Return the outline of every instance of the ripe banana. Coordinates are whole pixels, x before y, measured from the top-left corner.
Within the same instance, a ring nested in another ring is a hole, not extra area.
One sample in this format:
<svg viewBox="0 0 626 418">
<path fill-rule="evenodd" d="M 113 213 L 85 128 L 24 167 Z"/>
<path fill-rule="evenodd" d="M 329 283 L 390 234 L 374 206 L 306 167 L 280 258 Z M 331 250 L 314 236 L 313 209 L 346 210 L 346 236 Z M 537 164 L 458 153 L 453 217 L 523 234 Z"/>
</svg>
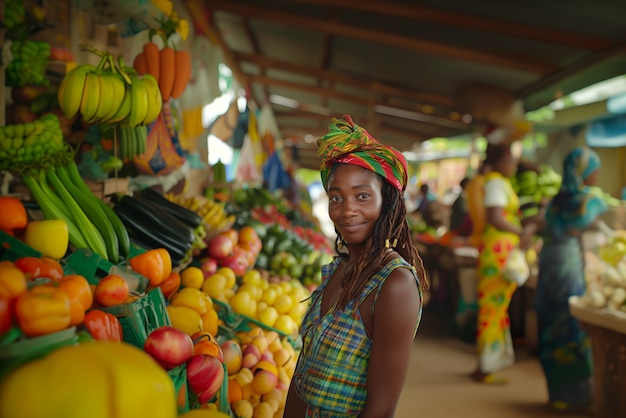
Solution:
<svg viewBox="0 0 626 418">
<path fill-rule="evenodd" d="M 89 73 L 96 71 L 96 67 L 89 64 L 82 64 L 69 71 L 62 80 L 58 91 L 57 96 L 60 108 L 68 119 L 72 119 L 79 112 L 82 101 L 86 78 Z"/>
<path fill-rule="evenodd" d="M 99 75 L 95 73 L 88 73 L 85 80 L 80 106 L 80 110 L 83 120 L 89 123 L 95 121 L 100 101 L 100 86 Z"/>
<path fill-rule="evenodd" d="M 137 77 L 133 77 L 131 84 L 131 103 L 129 116 L 125 121 L 128 126 L 133 127 L 140 125 L 146 117 L 149 107 L 147 92 L 145 84 Z"/>
<path fill-rule="evenodd" d="M 161 111 L 162 107 L 162 98 L 158 83 L 156 79 L 150 74 L 146 74 L 140 79 L 146 87 L 148 100 L 148 111 L 142 123 L 143 125 L 147 125 L 151 123 L 156 120 Z"/>
<path fill-rule="evenodd" d="M 101 122 L 105 121 L 105 116 L 110 112 L 113 107 L 114 101 L 112 81 L 108 75 L 104 73 L 98 74 L 98 80 L 100 84 L 100 88 L 99 93 L 100 93 L 98 109 L 94 118 L 94 122 Z"/>
<path fill-rule="evenodd" d="M 119 110 L 124 100 L 125 96 L 125 86 L 123 81 L 121 77 L 114 73 L 104 73 L 102 77 L 106 77 L 109 79 L 110 87 L 112 91 L 112 106 L 110 112 L 103 116 L 103 121 L 110 121 L 113 117 Z"/>
<path fill-rule="evenodd" d="M 113 124 L 117 124 L 122 122 L 129 116 L 131 107 L 131 97 L 130 88 L 123 83 L 123 92 L 122 101 L 119 107 L 114 115 L 109 119 L 108 123 Z"/>
</svg>

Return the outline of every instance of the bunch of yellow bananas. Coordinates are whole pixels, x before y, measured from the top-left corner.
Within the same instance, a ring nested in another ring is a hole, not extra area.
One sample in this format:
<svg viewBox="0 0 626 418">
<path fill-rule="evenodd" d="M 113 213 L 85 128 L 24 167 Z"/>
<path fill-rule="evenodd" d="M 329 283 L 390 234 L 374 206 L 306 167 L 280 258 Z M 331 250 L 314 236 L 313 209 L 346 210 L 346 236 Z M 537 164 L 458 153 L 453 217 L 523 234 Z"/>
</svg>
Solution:
<svg viewBox="0 0 626 418">
<path fill-rule="evenodd" d="M 86 123 L 105 123 L 133 127 L 147 125 L 154 121 L 162 110 L 162 99 L 159 87 L 155 78 L 148 74 L 139 77 L 133 68 L 125 66 L 121 57 L 116 62 L 110 54 L 100 51 L 92 50 L 103 58 L 97 67 L 89 64 L 82 64 L 69 71 L 64 77 L 59 87 L 58 94 L 59 106 L 69 120 L 79 113 Z"/>
<path fill-rule="evenodd" d="M 229 228 L 234 224 L 236 217 L 234 214 L 229 214 L 225 209 L 225 203 L 216 201 L 199 196 L 186 197 L 182 195 L 176 195 L 169 193 L 164 195 L 171 201 L 197 213 L 203 218 L 203 222 L 208 235 L 212 232 L 224 230 Z"/>
</svg>

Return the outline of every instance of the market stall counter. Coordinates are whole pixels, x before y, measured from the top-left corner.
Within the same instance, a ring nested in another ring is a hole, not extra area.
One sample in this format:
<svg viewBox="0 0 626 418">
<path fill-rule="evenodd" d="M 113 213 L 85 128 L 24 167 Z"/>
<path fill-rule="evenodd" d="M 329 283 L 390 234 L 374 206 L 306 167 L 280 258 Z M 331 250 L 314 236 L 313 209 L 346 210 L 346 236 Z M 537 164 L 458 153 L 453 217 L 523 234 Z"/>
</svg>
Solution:
<svg viewBox="0 0 626 418">
<path fill-rule="evenodd" d="M 616 309 L 589 307 L 580 297 L 572 296 L 569 300 L 570 310 L 573 316 L 579 321 L 580 325 L 589 335 L 591 342 L 593 357 L 594 391 L 594 418 L 613 418 L 626 416 L 626 398 L 624 394 L 626 387 L 626 313 Z"/>
</svg>

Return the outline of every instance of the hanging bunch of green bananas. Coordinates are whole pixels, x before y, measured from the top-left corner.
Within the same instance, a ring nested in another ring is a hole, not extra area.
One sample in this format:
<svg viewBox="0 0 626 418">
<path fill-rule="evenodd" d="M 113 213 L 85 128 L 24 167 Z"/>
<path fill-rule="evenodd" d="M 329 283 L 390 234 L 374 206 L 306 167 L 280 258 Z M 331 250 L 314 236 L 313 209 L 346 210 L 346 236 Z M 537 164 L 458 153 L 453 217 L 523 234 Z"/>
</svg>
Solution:
<svg viewBox="0 0 626 418">
<path fill-rule="evenodd" d="M 540 204 L 544 198 L 550 198 L 554 196 L 558 193 L 561 182 L 561 176 L 549 166 L 545 165 L 541 165 L 537 171 L 533 170 L 525 170 L 518 173 L 510 179 L 514 189 L 518 195 L 520 200 L 520 209 L 522 213 L 522 217 L 525 218 L 535 215 L 539 212 Z"/>
<path fill-rule="evenodd" d="M 23 0 L 6 0 L 4 7 L 4 22 L 6 29 L 10 29 L 14 27 L 20 23 L 24 21 L 25 15 L 25 9 Z"/>
<path fill-rule="evenodd" d="M 115 138 L 119 152 L 119 157 L 125 162 L 132 160 L 135 156 L 139 156 L 146 152 L 148 129 L 146 125 L 140 125 L 135 127 L 125 126 L 121 126 L 117 127 L 117 134 Z"/>
<path fill-rule="evenodd" d="M 52 114 L 47 114 L 36 120 L 23 124 L 0 126 L 0 170 L 7 170 L 19 172 L 36 163 L 45 163 L 54 158 L 65 149 L 61 127 L 58 118 Z"/>
<path fill-rule="evenodd" d="M 139 76 L 133 68 L 125 66 L 121 57 L 116 61 L 111 54 L 89 48 L 89 50 L 101 56 L 101 60 L 98 66 L 83 64 L 76 67 L 65 75 L 59 87 L 58 94 L 59 106 L 69 120 L 79 114 L 86 123 L 107 123 L 113 125 L 134 127 L 147 125 L 155 121 L 162 109 L 162 99 L 159 87 L 155 78 L 148 74 Z"/>
<path fill-rule="evenodd" d="M 16 40 L 11 42 L 10 50 L 13 58 L 5 70 L 6 79 L 5 84 L 10 87 L 14 87 L 31 85 L 40 86 L 48 86 L 49 82 L 45 73 L 48 63 L 50 55 L 50 44 L 44 41 L 24 40 Z"/>
</svg>

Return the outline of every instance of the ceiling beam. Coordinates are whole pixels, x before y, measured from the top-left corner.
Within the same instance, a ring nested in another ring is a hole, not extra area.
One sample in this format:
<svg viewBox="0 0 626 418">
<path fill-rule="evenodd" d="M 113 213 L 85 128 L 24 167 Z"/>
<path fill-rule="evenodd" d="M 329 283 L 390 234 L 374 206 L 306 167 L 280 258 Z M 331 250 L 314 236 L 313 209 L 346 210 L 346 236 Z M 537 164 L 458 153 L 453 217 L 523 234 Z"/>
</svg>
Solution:
<svg viewBox="0 0 626 418">
<path fill-rule="evenodd" d="M 457 101 L 451 97 L 428 92 L 416 91 L 402 87 L 377 82 L 353 76 L 349 76 L 341 73 L 325 69 L 313 68 L 307 66 L 269 58 L 265 56 L 258 54 L 239 52 L 233 52 L 233 57 L 238 61 L 247 61 L 255 64 L 261 67 L 278 69 L 316 78 L 322 78 L 334 83 L 339 83 L 370 90 L 372 93 L 391 96 L 400 97 L 414 101 L 421 102 L 453 108 L 457 106 Z"/>
<path fill-rule="evenodd" d="M 502 55 L 494 54 L 411 37 L 378 31 L 349 24 L 345 22 L 324 21 L 283 12 L 273 11 L 266 8 L 233 3 L 226 0 L 204 0 L 207 7 L 214 11 L 218 10 L 246 17 L 277 22 L 281 24 L 363 41 L 381 44 L 416 52 L 447 57 L 454 59 L 473 62 L 483 65 L 512 69 L 543 75 L 556 71 L 558 67 L 552 63 L 538 62 L 527 57 L 513 58 Z"/>
<path fill-rule="evenodd" d="M 490 33 L 510 36 L 564 45 L 590 50 L 600 50 L 612 45 L 611 41 L 604 38 L 538 27 L 533 25 L 527 25 L 510 21 L 496 20 L 434 9 L 416 4 L 403 4 L 395 2 L 368 0 L 343 0 L 339 2 L 335 0 L 284 0 L 289 3 L 304 3 L 365 12 L 376 14 L 410 19 L 457 27 Z"/>
</svg>

